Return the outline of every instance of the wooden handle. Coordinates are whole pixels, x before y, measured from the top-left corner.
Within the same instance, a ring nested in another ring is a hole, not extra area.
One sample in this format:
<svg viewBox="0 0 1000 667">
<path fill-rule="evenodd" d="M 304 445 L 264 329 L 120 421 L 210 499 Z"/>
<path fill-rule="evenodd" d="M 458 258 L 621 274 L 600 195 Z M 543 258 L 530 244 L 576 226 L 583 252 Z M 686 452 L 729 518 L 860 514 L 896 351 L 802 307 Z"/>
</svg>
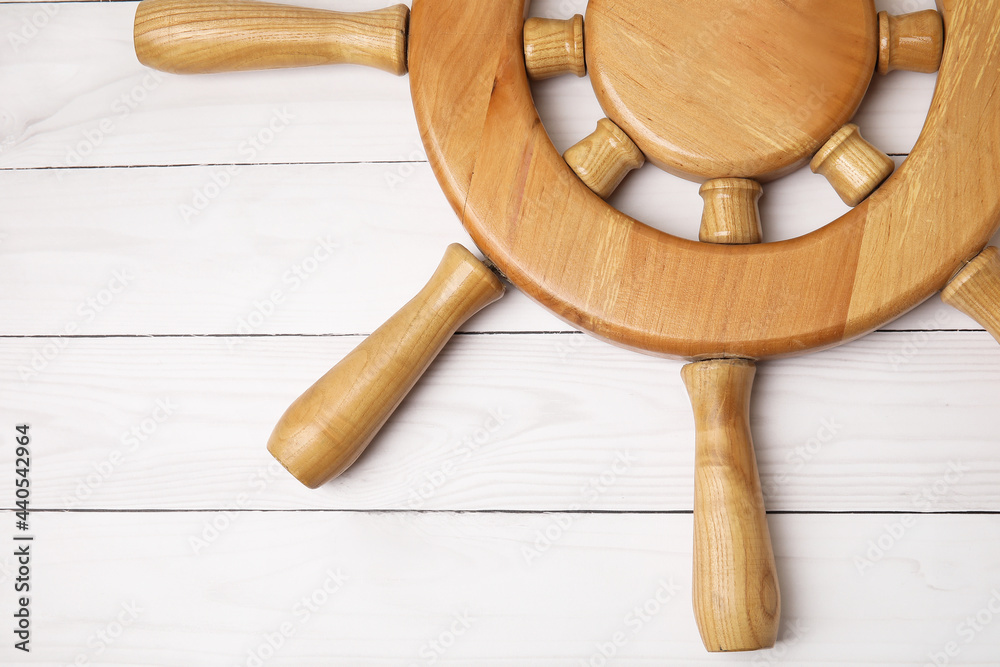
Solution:
<svg viewBox="0 0 1000 667">
<path fill-rule="evenodd" d="M 358 457 L 458 328 L 474 314 L 503 295 L 504 286 L 493 272 L 461 245 L 453 244 L 448 249 L 439 267 L 423 290 L 295 401 L 280 419 L 268 443 L 269 452 L 306 486 L 316 488 L 345 471 Z"/>
<path fill-rule="evenodd" d="M 950 283 L 942 293 L 942 300 L 971 317 L 988 330 L 991 335 L 1000 343 L 1000 251 L 995 247 L 989 247 L 970 262 Z"/>
<path fill-rule="evenodd" d="M 709 651 L 745 651 L 772 647 L 776 640 L 780 616 L 780 598 L 778 582 L 748 419 L 750 393 L 755 373 L 755 363 L 743 360 L 712 360 L 686 365 L 681 372 L 694 406 L 696 429 L 693 601 L 696 619 L 704 644 Z"/>
<path fill-rule="evenodd" d="M 134 34 L 136 54 L 143 64 L 167 72 L 185 74 L 256 70 L 343 63 L 367 65 L 399 75 L 407 72 L 407 33 L 409 10 L 402 4 L 380 10 L 353 14 L 242 0 L 145 0 L 139 4 L 135 19 Z"/>
</svg>

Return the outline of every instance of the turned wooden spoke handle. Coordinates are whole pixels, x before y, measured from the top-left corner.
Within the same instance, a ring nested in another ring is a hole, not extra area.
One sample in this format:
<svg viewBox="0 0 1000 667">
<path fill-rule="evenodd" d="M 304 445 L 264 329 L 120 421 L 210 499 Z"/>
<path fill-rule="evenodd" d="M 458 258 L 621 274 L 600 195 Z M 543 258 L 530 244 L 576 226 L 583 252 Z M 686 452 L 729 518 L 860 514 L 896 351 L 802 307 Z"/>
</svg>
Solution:
<svg viewBox="0 0 1000 667">
<path fill-rule="evenodd" d="M 748 419 L 750 394 L 756 366 L 750 361 L 725 359 L 693 363 L 684 367 L 682 374 L 693 404 L 696 424 L 693 603 L 698 627 L 708 651 L 744 651 L 772 647 L 776 640 L 780 616 L 780 599 L 778 582 Z"/>
<path fill-rule="evenodd" d="M 145 0 L 139 4 L 135 19 L 134 34 L 136 54 L 143 64 L 166 72 L 188 74 L 269 69 L 343 63 L 367 65 L 399 75 L 407 72 L 407 36 L 409 9 L 402 4 L 380 10 L 353 14 L 244 0 Z"/>
<path fill-rule="evenodd" d="M 448 249 L 439 267 L 421 292 L 342 360 L 292 404 L 279 421 L 267 444 L 269 452 L 306 486 L 316 488 L 346 470 L 358 457 L 458 328 L 474 314 L 503 295 L 504 287 L 495 274 L 460 244 L 452 244 Z"/>
</svg>

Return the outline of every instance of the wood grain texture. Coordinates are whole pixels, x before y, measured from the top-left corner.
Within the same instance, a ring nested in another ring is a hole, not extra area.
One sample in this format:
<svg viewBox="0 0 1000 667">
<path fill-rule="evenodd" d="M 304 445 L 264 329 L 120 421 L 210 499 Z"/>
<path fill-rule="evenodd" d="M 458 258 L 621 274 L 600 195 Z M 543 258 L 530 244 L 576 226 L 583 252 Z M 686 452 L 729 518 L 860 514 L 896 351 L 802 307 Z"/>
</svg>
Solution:
<svg viewBox="0 0 1000 667">
<path fill-rule="evenodd" d="M 448 243 L 473 243 L 456 219 L 427 165 L 363 164 L 321 165 L 214 167 L 124 169 L 0 170 L 0 233 L 7 235 L 0 245 L 0 280 L 20 288 L 0 291 L 1 335 L 62 335 L 73 322 L 85 335 L 364 334 L 376 329 L 392 309 L 414 295 L 413 276 L 430 276 Z M 616 205 L 679 234 L 694 234 L 704 204 L 693 185 L 648 168 L 633 173 L 616 196 Z M 761 201 L 769 238 L 801 234 L 819 219 L 847 209 L 825 181 L 805 170 L 771 185 Z M 514 289 L 509 295 L 462 327 L 467 331 L 568 331 L 573 329 Z M 902 330 L 978 329 L 979 324 L 933 299 L 890 326 Z M 130 272 L 129 287 L 99 312 L 88 308 L 86 300 L 100 297 L 117 270 Z M 299 142 L 282 134 L 282 141 Z"/>
<path fill-rule="evenodd" d="M 453 340 L 359 461 L 334 483 L 312 492 L 290 477 L 264 450 L 267 437 L 292 398 L 362 341 L 363 336 L 161 337 L 72 338 L 63 345 L 48 339 L 0 338 L 0 399 L 11 419 L 27 420 L 46 437 L 33 470 L 34 506 L 39 509 L 204 509 L 501 510 L 688 511 L 692 510 L 695 429 L 678 364 L 620 350 L 582 335 L 462 335 Z M 765 500 L 770 511 L 1000 512 L 1000 463 L 996 455 L 996 415 L 1000 409 L 1000 349 L 987 333 L 910 332 L 874 335 L 851 345 L 804 357 L 765 364 L 758 369 L 751 420 Z M 61 350 L 36 377 L 21 379 L 19 370 L 54 349 Z M 0 449 L 0 466 L 13 467 L 13 449 Z M 690 533 L 679 547 L 690 550 Z"/>
<path fill-rule="evenodd" d="M 751 651 L 775 646 L 781 614 L 779 585 L 749 422 L 750 397 L 756 368 L 753 362 L 738 360 L 700 361 L 683 367 L 682 375 L 694 408 L 696 438 L 694 506 L 693 600 L 696 620 L 704 644 L 710 652 Z"/>
<path fill-rule="evenodd" d="M 242 513 L 198 512 L 194 513 L 55 513 L 37 515 L 36 589 L 33 616 L 38 640 L 27 665 L 64 665 L 78 658 L 101 664 L 195 667 L 253 663 L 250 653 L 268 655 L 268 637 L 282 645 L 264 664 L 313 667 L 434 663 L 447 666 L 520 664 L 577 667 L 614 649 L 617 664 L 682 667 L 720 664 L 806 666 L 923 664 L 953 641 L 961 652 L 954 664 L 994 667 L 1000 641 L 991 623 L 968 639 L 966 619 L 990 607 L 1000 580 L 1000 525 L 994 516 L 774 516 L 776 555 L 792 590 L 779 645 L 771 652 L 725 658 L 707 654 L 700 644 L 688 606 L 690 517 L 670 515 L 591 515 Z M 887 555 L 861 574 L 854 563 L 891 524 L 913 521 Z M 560 522 L 567 527 L 543 553 L 528 561 L 542 535 Z M 196 554 L 191 541 L 216 524 L 225 528 Z M 6 642 L 0 649 L 4 664 L 27 664 Z M 96 653 L 110 624 L 115 640 Z M 121 614 L 127 624 L 120 633 L 113 625 Z M 11 522 L 5 521 L 2 537 L 8 541 Z"/>
<path fill-rule="evenodd" d="M 297 479 L 309 488 L 316 488 L 344 472 L 361 454 L 461 325 L 479 311 L 504 295 L 504 286 L 493 272 L 460 244 L 451 244 L 436 272 L 417 295 L 292 403 L 277 424 L 268 442 L 268 451 Z"/>
<path fill-rule="evenodd" d="M 675 364 L 622 351 L 579 334 L 460 335 L 358 463 L 334 484 L 310 493 L 269 459 L 262 442 L 291 397 L 362 340 L 387 314 L 415 291 L 414 277 L 429 275 L 448 242 L 469 240 L 451 212 L 420 152 L 406 81 L 353 67 L 156 79 L 133 58 L 130 34 L 135 2 L 17 3 L 0 8 L 0 167 L 0 305 L 0 398 L 7 425 L 28 418 L 40 434 L 34 476 L 36 509 L 208 509 L 212 512 L 39 512 L 35 577 L 36 643 L 29 664 L 247 665 L 289 621 L 294 630 L 267 666 L 420 664 L 465 609 L 473 622 L 437 665 L 598 664 L 620 631 L 629 639 L 610 663 L 657 665 L 727 664 L 817 666 L 932 663 L 954 641 L 958 664 L 996 667 L 996 619 L 968 643 L 959 625 L 988 607 L 999 580 L 995 516 L 904 513 L 1000 511 L 996 438 L 1000 369 L 998 345 L 972 321 L 934 299 L 891 325 L 902 330 L 810 356 L 766 364 L 758 372 L 753 422 L 768 507 L 807 515 L 772 515 L 771 529 L 785 589 L 784 624 L 776 650 L 750 656 L 708 657 L 698 639 L 686 591 L 657 607 L 663 575 L 689 585 L 691 518 L 647 512 L 691 510 L 694 426 Z M 858 120 L 870 140 L 899 159 L 914 146 L 935 78 L 899 71 L 875 82 Z M 630 176 L 611 200 L 631 216 L 688 239 L 696 236 L 702 204 L 695 186 L 646 168 Z M 825 182 L 805 170 L 770 185 L 761 203 L 770 241 L 810 231 L 847 210 Z M 559 153 L 589 133 L 602 113 L 587 80 L 564 76 L 536 86 L 532 93 Z M 566 330 L 546 311 L 516 292 L 466 325 L 473 332 Z M 136 278 L 91 322 L 77 310 L 124 267 Z M 301 598 L 318 592 L 338 565 L 351 579 L 302 625 Z M 282 278 L 319 248 L 321 239 L 337 246 L 295 291 Z M 230 164 L 239 172 L 189 224 L 177 209 L 222 180 Z M 268 128 L 277 111 L 294 120 L 254 157 L 239 148 Z M 586 8 L 584 0 L 536 0 L 531 9 L 560 19 Z M 143 612 L 100 654 L 97 632 L 117 631 L 117 616 L 132 602 Z M 277 286 L 286 298 L 251 335 L 238 335 Z M 537 540 L 569 517 L 573 525 L 529 567 L 524 554 L 547 546 Z M 317 0 L 316 6 L 348 11 L 377 10 L 384 0 Z M 35 379 L 23 381 L 16 370 L 65 343 Z M 38 15 L 47 23 L 26 45 L 12 42 Z M 621 453 L 633 461 L 611 486 L 603 485 Z M 659 611 L 635 633 L 636 609 L 647 603 Z M 27 664 L 4 642 L 0 664 Z M 76 320 L 86 336 L 52 339 Z M 902 527 L 907 531 L 886 553 L 875 550 Z M 9 587 L 9 556 L 0 558 L 0 584 Z M 134 428 L 143 436 L 134 450 L 121 439 Z M 0 448 L 0 469 L 12 470 L 11 449 Z M 504 422 L 482 446 L 475 441 L 498 422 Z M 254 512 L 279 508 L 313 510 L 300 513 Z M 196 555 L 192 538 L 212 540 Z M 991 162 L 976 151 L 963 159 Z"/>
<path fill-rule="evenodd" d="M 895 170 L 895 161 L 863 138 L 857 125 L 848 123 L 842 128 L 817 152 L 810 165 L 813 172 L 824 176 L 847 205 L 854 207 L 869 197 Z"/>
<path fill-rule="evenodd" d="M 998 36 L 980 29 L 985 18 L 1000 14 L 1000 2 L 942 2 L 950 35 L 934 104 L 921 137 L 908 161 L 872 198 L 825 228 L 790 242 L 736 247 L 696 244 L 656 231 L 612 209 L 577 181 L 540 128 L 521 61 L 506 54 L 520 53 L 522 2 L 513 1 L 474 11 L 456 2 L 416 3 L 412 15 L 411 80 L 415 106 L 432 165 L 452 204 L 480 248 L 521 290 L 576 326 L 624 346 L 656 354 L 689 358 L 724 356 L 760 358 L 794 354 L 851 340 L 901 315 L 942 288 L 965 259 L 982 249 L 998 227 L 1000 204 L 993 196 L 966 197 L 966 192 L 999 193 L 1000 155 L 1000 122 L 979 120 L 1000 118 L 1000 101 L 984 82 L 1000 73 L 1000 69 L 983 66 Z M 497 36 L 488 48 L 455 66 L 441 56 L 458 48 L 455 35 L 478 35 L 485 31 Z M 983 155 L 971 173 L 960 155 Z M 711 275 L 713 289 L 694 289 Z M 587 229 L 592 241 L 580 243 L 580 229 Z M 974 121 L 975 131 L 956 131 Z M 439 29 L 446 25 L 453 30 L 447 38 Z M 461 91 L 460 99 L 447 95 L 448 90 Z"/>
<path fill-rule="evenodd" d="M 801 166 L 836 130 L 853 116 L 867 89 L 876 64 L 878 34 L 875 8 L 871 0 L 816 0 L 707 3 L 592 0 L 587 9 L 587 64 L 597 97 L 608 116 L 623 128 L 654 164 L 670 172 L 697 180 L 726 177 L 772 179 Z"/>
<path fill-rule="evenodd" d="M 879 13 L 879 41 L 878 72 L 883 75 L 896 70 L 903 70 L 927 73 L 936 72 L 940 66 L 944 44 L 944 26 L 941 14 L 933 9 L 902 15 L 893 15 L 885 11 Z"/>
<path fill-rule="evenodd" d="M 35 167 L 118 166 L 380 161 L 422 159 L 406 79 L 381 74 L 362 67 L 333 67 L 243 73 L 238 76 L 172 76 L 141 66 L 135 55 L 132 34 L 137 2 L 61 3 L 47 25 L 12 57 L 0 59 L 0 82 L 20 92 L 0 102 L 0 166 L 7 168 Z M 40 8 L 30 5 L 9 5 L 0 15 L 0 32 L 17 34 Z M 337 1 L 327 7 L 367 11 L 386 6 L 382 0 Z M 272 123 L 281 128 L 272 137 Z"/>
<path fill-rule="evenodd" d="M 625 133 L 609 119 L 604 118 L 599 120 L 595 131 L 566 151 L 563 158 L 585 185 L 596 194 L 605 199 L 609 198 L 630 172 L 641 167 L 645 162 L 644 155 Z"/>
<path fill-rule="evenodd" d="M 166 72 L 185 74 L 271 69 L 336 64 L 366 65 L 398 75 L 407 73 L 406 52 L 409 7 L 401 4 L 375 11 L 351 14 L 247 0 L 145 0 L 139 4 L 135 17 L 134 34 L 136 55 L 141 63 Z"/>
<path fill-rule="evenodd" d="M 406 80 L 376 74 L 354 66 L 244 73 L 238 76 L 185 77 L 156 75 L 137 61 L 131 36 L 137 2 L 81 2 L 77 3 L 10 3 L 0 13 L 0 30 L 11 57 L 0 58 L 0 86 L 19 93 L 0 99 L 0 167 L 104 166 L 397 161 L 424 160 Z M 857 119 L 870 140 L 891 154 L 908 154 L 923 124 L 935 78 L 899 71 L 892 76 L 876 78 Z M 561 76 L 535 88 L 534 97 L 560 153 L 591 132 L 602 111 L 587 80 Z M 260 134 L 276 111 L 285 112 L 294 119 L 277 139 L 252 156 L 239 148 Z M 531 8 L 560 19 L 585 10 L 586 2 L 572 0 L 570 9 L 559 6 L 570 0 L 535 0 Z M 385 0 L 316 0 L 315 6 L 333 10 L 372 11 L 386 6 Z M 23 40 L 22 31 L 33 37 L 24 44 L 11 45 L 10 36 Z M 100 131 L 101 124 L 114 123 L 112 132 Z M 674 188 L 665 177 L 663 187 Z"/>
<path fill-rule="evenodd" d="M 758 182 L 747 179 L 713 179 L 703 184 L 698 192 L 705 202 L 699 234 L 699 241 L 707 243 L 734 245 L 760 243 L 764 239 L 758 202 L 764 191 Z"/>
<path fill-rule="evenodd" d="M 578 14 L 569 19 L 548 19 L 536 17 L 527 18 L 524 25 L 524 45 L 525 63 L 528 74 L 533 80 L 542 80 L 565 74 L 574 74 L 579 77 L 586 75 L 583 16 Z"/>
<path fill-rule="evenodd" d="M 992 245 L 969 263 L 949 284 L 942 293 L 942 300 L 973 318 L 984 327 L 1000 342 L 1000 250 Z"/>
<path fill-rule="evenodd" d="M 750 396 L 757 366 L 753 361 L 737 359 L 710 359 L 686 365 L 680 372 L 695 410 L 695 448 L 693 590 L 693 609 L 703 643 L 709 652 L 758 651 L 775 645 L 781 615 L 781 599 L 749 418 Z M 712 179 L 699 188 L 705 204 L 699 237 L 702 242 L 725 244 L 760 243 L 762 236 L 758 202 L 763 190 L 755 180 L 731 179 Z"/>
</svg>

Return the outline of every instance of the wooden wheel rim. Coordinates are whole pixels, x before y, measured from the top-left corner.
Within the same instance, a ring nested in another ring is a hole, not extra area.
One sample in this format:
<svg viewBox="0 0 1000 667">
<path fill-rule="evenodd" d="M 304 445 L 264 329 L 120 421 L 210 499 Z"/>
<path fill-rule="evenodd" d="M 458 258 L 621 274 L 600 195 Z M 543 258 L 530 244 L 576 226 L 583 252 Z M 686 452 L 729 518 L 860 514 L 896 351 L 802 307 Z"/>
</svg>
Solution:
<svg viewBox="0 0 1000 667">
<path fill-rule="evenodd" d="M 1000 21 L 1000 0 L 940 0 L 948 36 L 937 89 L 924 129 L 909 159 L 870 199 L 818 231 L 788 241 L 750 246 L 721 246 L 694 242 L 660 232 L 621 213 L 592 193 L 574 174 L 550 142 L 534 107 L 523 60 L 522 30 L 527 0 L 414 0 L 409 54 L 413 102 L 430 162 L 452 206 L 480 249 L 525 293 L 573 325 L 610 342 L 646 353 L 692 359 L 722 356 L 760 358 L 788 355 L 840 344 L 886 324 L 940 290 L 957 271 L 989 242 L 1000 222 L 1000 100 L 993 92 L 1000 81 L 996 58 L 997 37 L 984 28 Z"/>
</svg>

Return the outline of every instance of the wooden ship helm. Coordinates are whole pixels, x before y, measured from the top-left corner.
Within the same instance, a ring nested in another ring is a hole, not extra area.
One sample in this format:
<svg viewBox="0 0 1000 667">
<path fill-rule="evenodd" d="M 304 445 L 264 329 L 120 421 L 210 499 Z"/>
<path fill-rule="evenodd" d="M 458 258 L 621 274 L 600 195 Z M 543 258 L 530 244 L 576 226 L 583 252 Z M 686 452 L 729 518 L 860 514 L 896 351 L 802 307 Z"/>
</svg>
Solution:
<svg viewBox="0 0 1000 667">
<path fill-rule="evenodd" d="M 399 74 L 409 71 L 414 108 L 431 165 L 454 209 L 490 265 L 454 244 L 426 288 L 288 408 L 267 448 L 300 482 L 316 488 L 350 467 L 460 324 L 505 292 L 499 274 L 572 325 L 618 346 L 691 362 L 682 371 L 696 415 L 693 602 L 700 633 L 708 651 L 755 650 L 775 644 L 780 616 L 779 586 L 748 422 L 748 406 L 756 362 L 842 344 L 889 322 L 942 289 L 944 300 L 970 315 L 1000 339 L 1000 252 L 986 246 L 1000 224 L 1000 37 L 1000 0 L 940 0 L 939 9 L 898 16 L 876 12 L 873 0 L 734 0 L 708 3 L 685 0 L 590 0 L 585 18 L 525 20 L 527 0 L 414 0 L 412 13 L 403 5 L 359 15 L 234 0 L 144 0 L 134 23 L 139 60 L 170 73 L 198 73 L 338 63 L 361 63 Z M 899 170 L 850 123 L 874 75 L 898 69 L 932 72 L 942 68 L 929 117 L 913 152 Z M 677 238 L 628 217 L 604 202 L 629 172 L 646 162 L 700 183 L 705 203 L 698 242 Z M 757 203 L 764 184 L 808 163 L 828 180 L 852 210 L 815 232 L 792 240 L 764 244 Z M 593 134 L 559 156 L 539 121 L 528 81 L 588 71 L 605 114 Z"/>
</svg>

